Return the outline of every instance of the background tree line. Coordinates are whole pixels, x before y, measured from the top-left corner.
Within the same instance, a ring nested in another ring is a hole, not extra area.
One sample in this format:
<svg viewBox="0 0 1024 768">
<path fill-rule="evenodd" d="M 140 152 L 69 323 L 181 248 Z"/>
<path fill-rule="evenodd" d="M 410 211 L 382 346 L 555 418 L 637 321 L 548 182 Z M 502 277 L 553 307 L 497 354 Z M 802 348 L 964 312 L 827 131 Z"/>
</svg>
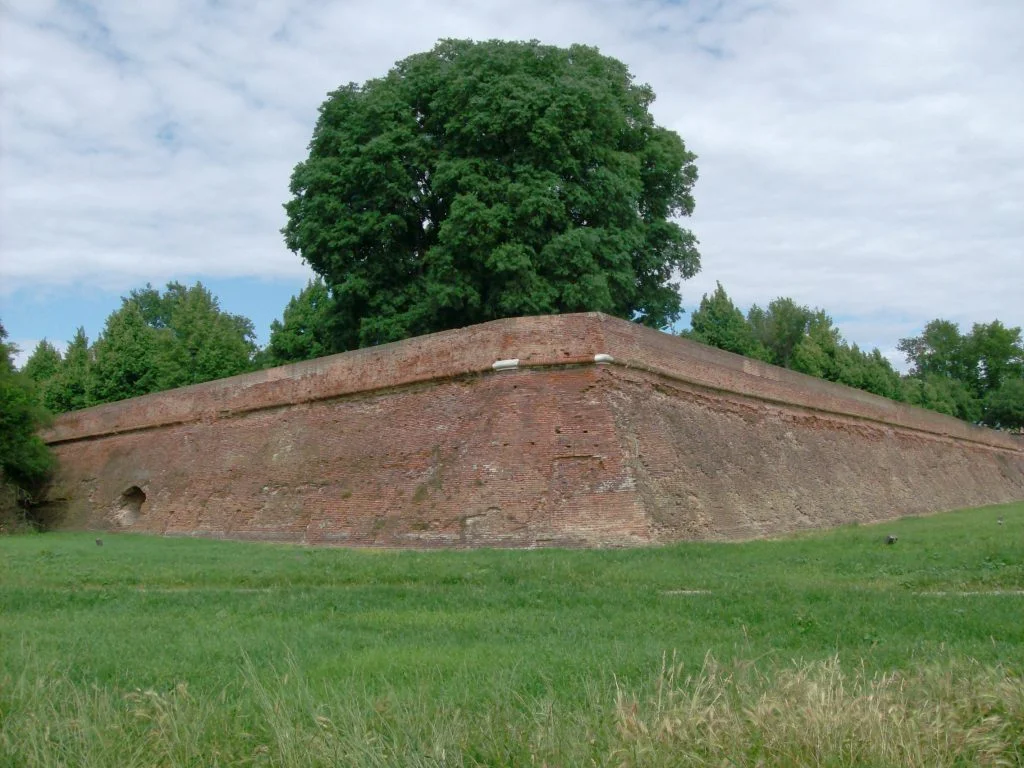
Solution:
<svg viewBox="0 0 1024 768">
<path fill-rule="evenodd" d="M 776 298 L 764 308 L 754 304 L 744 317 L 719 283 L 714 293 L 704 296 L 684 336 L 722 349 L 976 423 L 1004 429 L 1024 429 L 1024 345 L 1020 328 L 1007 328 L 999 321 L 974 324 L 970 332 L 962 334 L 957 324 L 939 318 L 928 323 L 920 335 L 899 340 L 897 347 L 904 354 L 910 370 L 901 376 L 877 348 L 868 352 L 846 342 L 825 310 L 799 305 L 790 298 Z"/>
<path fill-rule="evenodd" d="M 124 297 L 121 306 L 109 315 L 98 338 L 91 345 L 82 327 L 69 342 L 63 355 L 47 340 L 40 342 L 22 370 L 36 385 L 41 403 L 54 414 L 252 371 L 258 360 L 253 324 L 248 318 L 222 312 L 216 298 L 200 283 L 187 287 L 177 282 L 170 282 L 163 293 L 149 285 Z"/>
<path fill-rule="evenodd" d="M 287 303 L 281 320 L 273 321 L 268 345 L 258 349 L 251 320 L 221 311 L 218 300 L 200 282 L 190 287 L 172 281 L 162 293 L 151 286 L 132 291 L 108 318 L 98 338 L 91 345 L 81 327 L 62 354 L 48 340 L 39 343 L 20 373 L 36 404 L 54 414 L 343 351 L 332 332 L 334 299 L 323 280 L 316 278 Z M 715 347 L 896 400 L 998 428 L 1024 428 L 1024 344 L 1020 328 L 1007 328 L 999 320 L 976 324 L 965 334 L 951 321 L 936 319 L 926 324 L 921 335 L 898 340 L 897 348 L 905 355 L 909 370 L 902 376 L 878 349 L 867 351 L 846 341 L 826 310 L 799 305 L 790 298 L 777 298 L 764 307 L 753 305 L 745 316 L 719 284 L 714 292 L 703 297 L 683 336 Z"/>
</svg>

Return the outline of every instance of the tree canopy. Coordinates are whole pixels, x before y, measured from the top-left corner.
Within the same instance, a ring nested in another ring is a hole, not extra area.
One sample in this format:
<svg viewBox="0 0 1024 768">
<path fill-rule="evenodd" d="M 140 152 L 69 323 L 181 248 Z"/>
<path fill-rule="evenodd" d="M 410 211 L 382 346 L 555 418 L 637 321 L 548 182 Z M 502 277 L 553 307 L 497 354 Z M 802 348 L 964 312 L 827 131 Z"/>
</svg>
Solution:
<svg viewBox="0 0 1024 768">
<path fill-rule="evenodd" d="M 62 356 L 58 349 L 46 339 L 42 339 L 38 344 L 22 368 L 22 372 L 35 383 L 38 397 L 40 401 L 45 407 L 50 408 L 49 402 L 52 398 L 51 390 L 62 367 Z"/>
<path fill-rule="evenodd" d="M 431 50 L 400 61 L 382 78 L 338 88 L 322 104 L 307 158 L 293 170 L 285 242 L 324 278 L 333 299 L 333 352 L 508 316 L 598 310 L 660 328 L 670 324 L 682 311 L 675 277 L 689 278 L 700 269 L 696 238 L 672 219 L 693 212 L 694 157 L 676 133 L 656 125 L 649 111 L 654 95 L 649 86 L 636 83 L 625 65 L 587 46 L 560 48 L 528 42 L 446 40 Z"/>
<path fill-rule="evenodd" d="M 971 421 L 1004 428 L 1024 428 L 1024 342 L 1020 328 L 1008 328 L 999 321 L 975 324 L 969 333 L 961 333 L 958 324 L 942 319 L 936 319 L 926 324 L 920 336 L 901 339 L 897 346 L 906 356 L 912 378 L 919 382 L 907 398 L 911 402 Z"/>
<path fill-rule="evenodd" d="M 902 398 L 900 377 L 886 358 L 876 349 L 868 353 L 846 342 L 825 310 L 800 305 L 790 298 L 780 297 L 770 302 L 766 309 L 754 304 L 745 318 L 719 282 L 713 295 L 705 295 L 691 319 L 691 329 L 683 334 L 694 340 L 814 376 L 895 399 Z"/>
<path fill-rule="evenodd" d="M 62 359 L 57 350 L 46 341 L 40 343 L 26 365 L 26 373 L 40 385 L 43 404 L 53 412 L 62 412 L 243 373 L 253 369 L 257 350 L 252 322 L 243 316 L 221 312 L 217 298 L 199 282 L 191 287 L 172 281 L 163 293 L 149 285 L 132 291 L 122 299 L 122 305 L 108 316 L 103 330 L 94 344 L 90 345 L 83 328 L 79 328 Z"/>
<path fill-rule="evenodd" d="M 274 320 L 271 324 L 269 343 L 264 353 L 263 362 L 268 365 L 278 365 L 310 359 L 330 354 L 333 350 L 332 336 L 330 332 L 333 315 L 333 303 L 326 284 L 318 278 L 310 281 L 298 295 L 291 298 L 284 310 L 282 320 Z"/>
<path fill-rule="evenodd" d="M 144 289 L 132 291 L 123 304 L 137 306 L 146 325 L 156 332 L 158 352 L 159 388 L 163 389 L 197 383 L 242 373 L 252 369 L 253 358 L 256 353 L 255 334 L 252 322 L 246 317 L 222 312 L 216 297 L 199 282 L 190 288 L 178 282 L 170 282 L 163 294 L 148 284 Z"/>
<path fill-rule="evenodd" d="M 92 395 L 94 350 L 90 346 L 83 327 L 79 327 L 73 339 L 69 342 L 61 363 L 52 378 L 42 383 L 44 387 L 44 403 L 51 412 L 58 413 L 85 408 L 94 402 Z"/>
<path fill-rule="evenodd" d="M 905 354 L 911 370 L 902 378 L 877 348 L 868 353 L 846 342 L 826 311 L 801 305 L 789 298 L 779 297 L 763 308 L 755 304 L 744 317 L 719 282 L 714 293 L 704 296 L 684 335 L 695 340 L 787 368 L 977 423 L 1004 429 L 1024 429 L 1024 345 L 1020 328 L 1008 328 L 999 321 L 975 324 L 969 334 L 962 334 L 957 324 L 940 318 L 927 323 L 919 336 L 901 339 L 896 347 Z"/>
<path fill-rule="evenodd" d="M 125 300 L 121 308 L 110 315 L 94 347 L 93 384 L 91 391 L 96 403 L 104 403 L 146 394 L 163 389 L 163 381 L 160 339 L 155 329 L 148 325 L 141 309 L 135 302 Z"/>
<path fill-rule="evenodd" d="M 739 354 L 764 360 L 768 360 L 768 353 L 759 340 L 755 338 L 753 329 L 741 311 L 734 304 L 720 283 L 717 283 L 715 292 L 709 296 L 704 294 L 697 310 L 691 316 L 691 330 L 687 335 L 691 338 L 702 343 Z"/>
</svg>

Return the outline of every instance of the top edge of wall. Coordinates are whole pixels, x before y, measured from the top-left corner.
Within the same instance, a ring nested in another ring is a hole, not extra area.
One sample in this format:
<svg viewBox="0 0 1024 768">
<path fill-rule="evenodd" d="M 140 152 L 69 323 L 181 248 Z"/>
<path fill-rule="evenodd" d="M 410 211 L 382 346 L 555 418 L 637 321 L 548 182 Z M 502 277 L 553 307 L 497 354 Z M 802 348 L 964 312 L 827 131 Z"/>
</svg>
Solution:
<svg viewBox="0 0 1024 768">
<path fill-rule="evenodd" d="M 111 403 L 60 415 L 43 434 L 45 442 L 59 443 L 195 421 L 207 421 L 253 411 L 491 371 L 496 362 L 518 360 L 517 367 L 594 363 L 594 355 L 609 355 L 616 365 L 642 369 L 707 388 L 907 428 L 1024 453 L 1023 441 L 949 417 L 757 361 L 601 313 L 580 313 L 510 318 L 403 340 Z"/>
</svg>

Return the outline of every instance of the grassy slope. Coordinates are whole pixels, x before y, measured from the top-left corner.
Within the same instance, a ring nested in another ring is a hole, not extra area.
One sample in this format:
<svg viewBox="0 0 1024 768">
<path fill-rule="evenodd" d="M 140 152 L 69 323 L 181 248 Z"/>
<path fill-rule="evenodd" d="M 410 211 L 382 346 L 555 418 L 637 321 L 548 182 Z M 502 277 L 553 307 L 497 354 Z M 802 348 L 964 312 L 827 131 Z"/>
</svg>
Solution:
<svg viewBox="0 0 1024 768">
<path fill-rule="evenodd" d="M 12 728 L 52 698 L 94 690 L 113 712 L 136 690 L 162 696 L 187 689 L 196 702 L 221 700 L 205 717 L 212 723 L 230 709 L 236 718 L 260 720 L 254 731 L 274 732 L 258 714 L 260 692 L 303 681 L 293 705 L 308 714 L 339 700 L 356 702 L 349 718 L 372 706 L 398 707 L 411 731 L 453 716 L 518 723 L 543 701 L 586 730 L 584 713 L 611 703 L 612 691 L 647 691 L 667 652 L 685 670 L 699 670 L 708 652 L 725 665 L 754 660 L 751 674 L 773 676 L 796 661 L 825 661 L 836 656 L 842 669 L 864 675 L 976 663 L 1012 677 L 1024 673 L 1024 523 L 1024 522 L 1024 503 L 768 541 L 609 551 L 361 551 L 109 535 L 100 548 L 86 535 L 50 534 L 0 539 L 0 709 L 8 752 L 25 762 L 25 743 L 11 738 Z M 254 753 L 225 732 L 222 749 L 288 763 L 281 746 Z M 609 756 L 621 729 L 596 741 L 592 749 Z M 205 732 L 194 749 L 206 757 L 217 737 Z M 396 765 L 423 753 L 423 738 Z M 474 746 L 463 743 L 459 755 L 472 757 Z M 893 547 L 883 543 L 888 533 L 900 537 Z M 80 710 L 51 717 L 82 717 Z M 83 699 L 76 707 L 102 708 Z M 490 751 L 477 761 L 495 762 Z M 456 728 L 450 738 L 469 738 Z"/>
</svg>

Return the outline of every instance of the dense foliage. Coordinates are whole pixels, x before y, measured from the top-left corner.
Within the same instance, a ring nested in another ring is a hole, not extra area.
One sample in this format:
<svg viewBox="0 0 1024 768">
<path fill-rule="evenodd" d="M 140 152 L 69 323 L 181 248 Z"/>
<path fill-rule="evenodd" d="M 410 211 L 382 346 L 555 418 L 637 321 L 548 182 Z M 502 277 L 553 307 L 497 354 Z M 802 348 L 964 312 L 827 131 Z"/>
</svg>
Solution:
<svg viewBox="0 0 1024 768">
<path fill-rule="evenodd" d="M 247 318 L 222 312 L 216 299 L 200 282 L 190 288 L 172 281 L 163 293 L 150 286 L 132 292 L 122 299 L 122 305 L 107 318 L 103 331 L 94 344 L 90 345 L 83 329 L 79 328 L 62 359 L 58 351 L 46 340 L 39 344 L 25 365 L 25 372 L 38 383 L 41 401 L 52 412 L 62 412 L 252 371 L 257 350 L 253 325 Z"/>
<path fill-rule="evenodd" d="M 822 310 L 799 305 L 789 298 L 776 298 L 764 308 L 754 304 L 745 318 L 719 283 L 712 296 L 705 295 L 691 319 L 691 329 L 684 334 L 694 340 L 824 379 L 869 391 L 882 396 L 898 399 L 902 396 L 900 376 L 886 358 L 876 349 L 868 353 L 846 342 L 828 314 Z"/>
<path fill-rule="evenodd" d="M 46 480 L 53 465 L 52 455 L 37 434 L 38 428 L 46 421 L 47 415 L 40 405 L 35 383 L 29 375 L 15 369 L 13 357 L 17 350 L 13 345 L 6 343 L 7 333 L 0 323 L 0 525 L 15 508 L 32 500 L 36 492 Z"/>
<path fill-rule="evenodd" d="M 700 267 L 695 237 L 673 220 L 693 211 L 694 158 L 676 133 L 656 125 L 648 109 L 655 96 L 649 86 L 636 84 L 625 65 L 588 47 L 557 48 L 536 43 L 448 41 L 400 62 L 383 78 L 339 88 L 322 104 L 307 158 L 293 170 L 285 242 L 323 277 L 333 297 L 332 352 L 510 316 L 596 310 L 663 328 L 680 314 L 680 297 L 673 278 L 693 276 Z"/>
<path fill-rule="evenodd" d="M 310 281 L 298 295 L 290 299 L 284 310 L 282 321 L 274 320 L 271 325 L 269 343 L 263 354 L 263 362 L 268 365 L 280 365 L 325 356 L 334 351 L 330 330 L 333 317 L 333 303 L 326 285 L 320 278 Z"/>
<path fill-rule="evenodd" d="M 971 421 L 979 421 L 994 427 L 1024 428 L 1024 344 L 1020 328 L 1006 328 L 999 320 L 986 324 L 974 324 L 970 333 L 963 334 L 955 323 L 936 318 L 926 325 L 921 335 L 900 340 L 898 346 L 911 366 L 910 374 L 917 383 L 906 398 L 911 402 Z"/>
<path fill-rule="evenodd" d="M 764 309 L 755 304 L 744 317 L 720 284 L 712 295 L 705 295 L 691 319 L 691 329 L 683 334 L 693 339 L 726 350 L 977 423 L 1005 429 L 1024 429 L 1024 349 L 1020 328 L 1007 328 L 997 320 L 988 324 L 975 324 L 969 334 L 962 334 L 956 324 L 941 319 L 928 323 L 920 336 L 900 340 L 897 348 L 905 354 L 911 370 L 902 378 L 877 348 L 868 353 L 846 342 L 825 311 L 799 305 L 789 298 L 776 298 Z"/>
<path fill-rule="evenodd" d="M 721 283 L 717 283 L 716 291 L 710 296 L 704 295 L 698 309 L 691 316 L 691 329 L 686 335 L 695 340 L 715 347 L 739 354 L 768 361 L 768 352 L 754 336 L 753 329 L 742 313 L 733 303 L 726 293 Z"/>
<path fill-rule="evenodd" d="M 48 382 L 44 393 L 46 406 L 55 413 L 81 409 L 89 406 L 93 403 L 91 395 L 93 374 L 92 363 L 94 356 L 84 329 L 80 326 L 66 348 L 63 361 L 55 377 Z"/>
</svg>

